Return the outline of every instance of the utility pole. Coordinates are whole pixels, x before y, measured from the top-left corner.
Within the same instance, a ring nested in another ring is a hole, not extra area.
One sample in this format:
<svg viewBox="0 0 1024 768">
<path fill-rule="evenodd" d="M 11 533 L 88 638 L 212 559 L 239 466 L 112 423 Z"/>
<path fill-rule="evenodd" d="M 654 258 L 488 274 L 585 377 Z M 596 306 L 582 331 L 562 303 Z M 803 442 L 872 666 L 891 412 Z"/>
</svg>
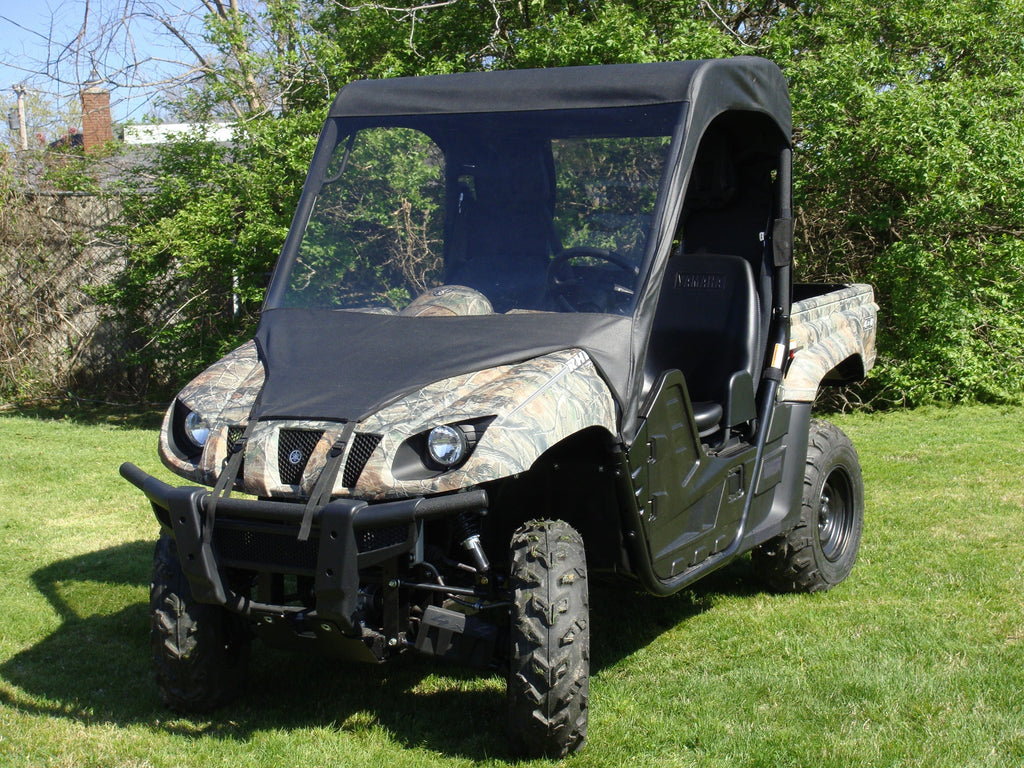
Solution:
<svg viewBox="0 0 1024 768">
<path fill-rule="evenodd" d="M 26 89 L 24 85 L 13 85 L 13 89 L 17 95 L 18 126 L 19 128 L 21 150 L 28 150 L 28 143 L 25 112 L 25 99 Z"/>
</svg>

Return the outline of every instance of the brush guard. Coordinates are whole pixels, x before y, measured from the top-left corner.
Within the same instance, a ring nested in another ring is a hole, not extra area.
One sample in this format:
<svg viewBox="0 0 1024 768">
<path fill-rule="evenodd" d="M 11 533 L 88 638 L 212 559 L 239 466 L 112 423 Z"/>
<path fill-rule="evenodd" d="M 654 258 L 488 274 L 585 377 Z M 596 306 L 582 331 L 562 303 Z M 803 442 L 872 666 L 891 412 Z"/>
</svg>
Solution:
<svg viewBox="0 0 1024 768">
<path fill-rule="evenodd" d="M 225 582 L 213 543 L 213 531 L 206 530 L 207 508 L 214 495 L 208 489 L 192 486 L 174 487 L 150 475 L 128 461 L 120 466 L 120 475 L 143 492 L 151 504 L 158 521 L 173 532 L 183 570 L 196 601 L 223 606 L 244 615 L 286 616 L 297 613 L 302 621 L 327 626 L 335 625 L 345 637 L 359 637 L 363 631 L 357 617 L 360 580 L 360 571 L 412 551 L 416 537 L 408 535 L 400 543 L 383 539 L 385 545 L 368 549 L 366 532 L 412 525 L 421 521 L 486 510 L 488 502 L 486 491 L 477 490 L 436 497 L 419 497 L 375 504 L 353 499 L 338 499 L 314 508 L 310 517 L 306 504 L 230 497 L 217 499 L 215 527 L 220 528 L 273 525 L 301 526 L 305 517 L 318 532 L 314 575 L 316 610 L 258 603 L 232 591 Z"/>
</svg>

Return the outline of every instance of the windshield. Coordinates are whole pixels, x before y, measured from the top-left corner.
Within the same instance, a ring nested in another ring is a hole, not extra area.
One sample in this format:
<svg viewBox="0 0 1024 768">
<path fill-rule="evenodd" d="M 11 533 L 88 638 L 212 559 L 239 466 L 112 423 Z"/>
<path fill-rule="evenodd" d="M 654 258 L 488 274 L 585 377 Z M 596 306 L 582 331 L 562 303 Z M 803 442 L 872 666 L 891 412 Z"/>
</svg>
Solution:
<svg viewBox="0 0 1024 768">
<path fill-rule="evenodd" d="M 383 124 L 339 120 L 335 145 L 298 248 L 286 255 L 275 281 L 285 282 L 279 306 L 422 315 L 462 315 L 519 312 L 585 312 L 629 314 L 679 105 L 659 107 L 496 114 L 402 117 Z"/>
</svg>

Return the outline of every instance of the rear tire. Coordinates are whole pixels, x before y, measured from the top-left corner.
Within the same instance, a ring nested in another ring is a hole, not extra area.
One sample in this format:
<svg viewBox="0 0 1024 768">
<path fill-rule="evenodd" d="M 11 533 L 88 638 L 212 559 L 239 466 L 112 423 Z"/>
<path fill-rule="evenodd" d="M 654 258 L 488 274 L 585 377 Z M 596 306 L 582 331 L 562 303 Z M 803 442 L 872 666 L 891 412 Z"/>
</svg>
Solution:
<svg viewBox="0 0 1024 768">
<path fill-rule="evenodd" d="M 842 582 L 850 573 L 856 560 L 863 528 L 864 502 L 863 480 L 856 450 L 847 436 L 837 427 L 825 421 L 811 420 L 800 519 L 792 530 L 767 542 L 754 550 L 752 554 L 755 567 L 770 588 L 782 592 L 809 592 L 826 590 Z"/>
<path fill-rule="evenodd" d="M 584 545 L 579 533 L 564 521 L 529 521 L 514 534 L 511 543 L 510 581 L 514 596 L 511 620 L 511 649 L 507 691 L 510 739 L 514 750 L 524 757 L 562 757 L 581 748 L 586 740 L 589 685 L 589 599 Z"/>
<path fill-rule="evenodd" d="M 152 664 L 161 697 L 165 704 L 174 710 L 188 712 L 203 712 L 228 702 L 241 692 L 245 680 L 251 638 L 243 619 L 221 607 L 196 602 L 181 567 L 174 538 L 162 534 L 156 546 L 150 594 Z"/>
</svg>

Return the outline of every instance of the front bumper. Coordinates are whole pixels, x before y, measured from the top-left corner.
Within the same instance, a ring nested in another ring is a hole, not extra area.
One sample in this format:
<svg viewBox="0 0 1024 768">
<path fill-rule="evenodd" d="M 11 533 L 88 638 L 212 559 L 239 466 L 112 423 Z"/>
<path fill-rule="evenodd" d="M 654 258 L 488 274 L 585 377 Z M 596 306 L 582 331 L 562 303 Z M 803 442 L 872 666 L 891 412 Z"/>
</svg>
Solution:
<svg viewBox="0 0 1024 768">
<path fill-rule="evenodd" d="M 415 545 L 414 525 L 420 521 L 485 510 L 488 502 L 486 491 L 477 490 L 436 497 L 419 497 L 375 504 L 353 499 L 337 499 L 313 510 L 310 546 L 315 548 L 313 573 L 316 602 L 315 611 L 288 606 L 260 604 L 232 591 L 225 580 L 213 530 L 209 530 L 207 510 L 212 494 L 208 489 L 192 486 L 174 487 L 144 472 L 128 461 L 120 466 L 120 475 L 141 490 L 152 505 L 159 522 L 173 532 L 181 565 L 197 602 L 220 605 L 243 614 L 259 613 L 270 617 L 303 611 L 304 618 L 334 624 L 346 636 L 357 636 L 361 630 L 357 616 L 360 571 L 412 551 Z M 214 525 L 217 530 L 256 530 L 263 526 L 297 531 L 306 509 L 303 503 L 223 497 L 217 501 Z M 365 533 L 380 529 L 392 529 L 403 526 L 410 528 L 404 540 L 367 547 Z M 253 561 L 252 566 L 257 571 L 260 564 Z"/>
</svg>

